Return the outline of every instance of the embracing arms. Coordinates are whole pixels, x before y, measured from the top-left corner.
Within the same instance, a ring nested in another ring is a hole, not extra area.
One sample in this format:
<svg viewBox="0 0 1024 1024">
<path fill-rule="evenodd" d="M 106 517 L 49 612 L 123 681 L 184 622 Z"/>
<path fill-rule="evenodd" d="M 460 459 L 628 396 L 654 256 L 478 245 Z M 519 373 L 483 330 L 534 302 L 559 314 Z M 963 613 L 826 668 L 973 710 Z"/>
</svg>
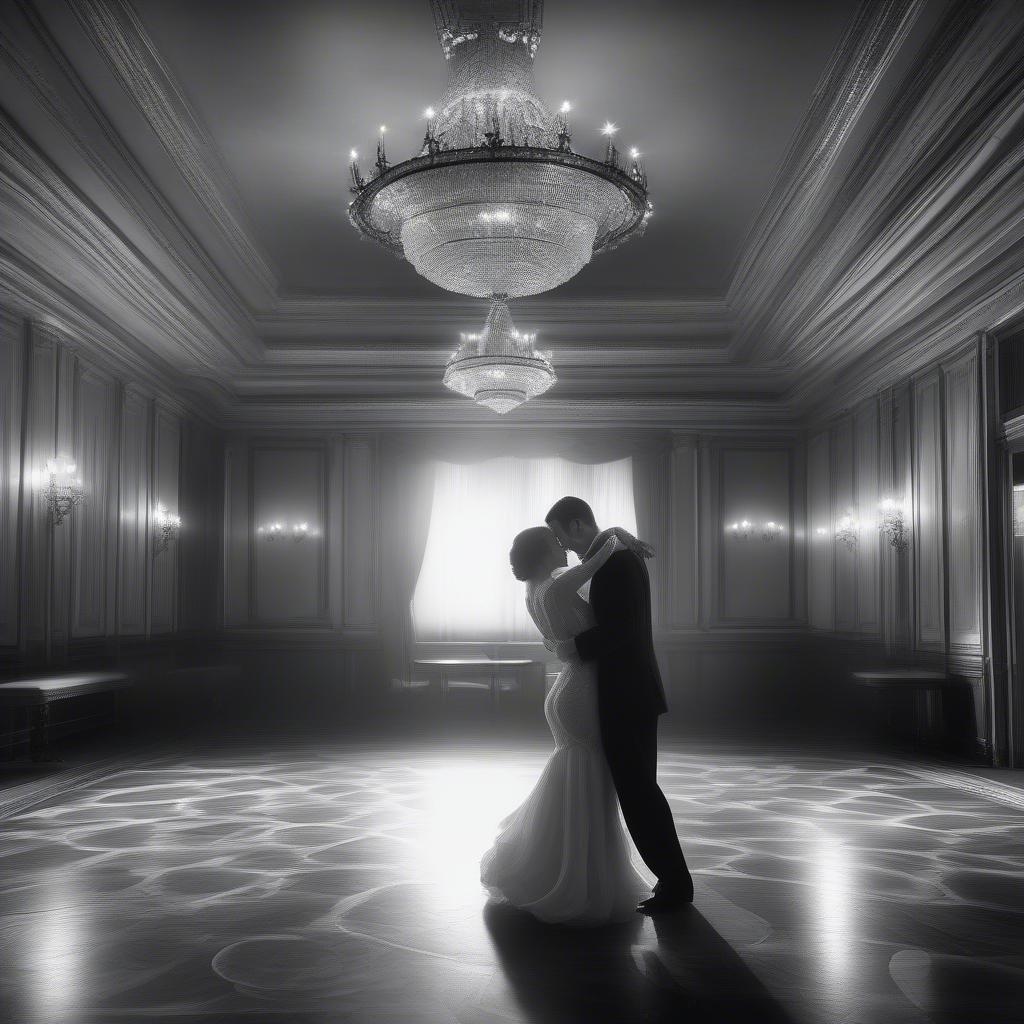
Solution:
<svg viewBox="0 0 1024 1024">
<path fill-rule="evenodd" d="M 614 555 L 636 554 L 637 558 L 617 557 L 607 568 L 600 581 L 600 586 L 592 585 L 590 599 L 597 625 L 572 639 L 558 642 L 548 641 L 544 645 L 563 661 L 578 654 L 585 659 L 596 657 L 600 652 L 628 641 L 643 626 L 642 615 L 639 621 L 634 621 L 643 602 L 643 589 L 647 587 L 647 575 L 639 558 L 651 558 L 654 549 L 620 528 L 614 528 L 612 539 L 618 539 L 620 544 L 611 546 L 607 540 L 598 552 L 585 562 L 557 578 L 558 584 L 571 573 L 588 567 L 597 562 L 585 578 L 589 578 Z M 572 588 L 578 589 L 582 582 Z"/>
</svg>

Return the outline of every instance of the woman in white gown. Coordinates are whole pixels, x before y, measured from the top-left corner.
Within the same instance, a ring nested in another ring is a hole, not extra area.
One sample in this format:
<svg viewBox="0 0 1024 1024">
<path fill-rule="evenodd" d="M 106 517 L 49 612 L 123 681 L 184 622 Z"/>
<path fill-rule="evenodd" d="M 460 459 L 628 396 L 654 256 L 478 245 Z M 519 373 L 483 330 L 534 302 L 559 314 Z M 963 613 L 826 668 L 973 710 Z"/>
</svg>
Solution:
<svg viewBox="0 0 1024 1024">
<path fill-rule="evenodd" d="M 545 714 L 556 745 L 537 783 L 525 802 L 500 823 L 501 832 L 481 863 L 481 881 L 492 897 L 525 910 L 544 922 L 583 925 L 597 925 L 634 918 L 638 893 L 649 886 L 634 866 L 599 733 L 595 662 L 567 661 L 545 699 Z M 648 557 L 651 550 L 624 531 L 616 530 L 589 560 L 567 570 L 565 553 L 549 529 L 537 527 L 517 535 L 510 556 L 515 576 L 527 582 L 527 608 L 544 638 L 558 641 L 570 638 L 595 624 L 590 606 L 578 593 L 615 551 L 627 545 Z"/>
</svg>

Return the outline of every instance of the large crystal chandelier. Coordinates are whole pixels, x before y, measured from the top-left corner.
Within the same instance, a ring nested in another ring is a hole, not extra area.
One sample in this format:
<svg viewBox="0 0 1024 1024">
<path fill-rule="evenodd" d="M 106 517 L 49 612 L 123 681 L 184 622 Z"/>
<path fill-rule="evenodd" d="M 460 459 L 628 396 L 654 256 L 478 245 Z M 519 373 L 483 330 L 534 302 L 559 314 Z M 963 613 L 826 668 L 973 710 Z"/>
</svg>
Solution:
<svg viewBox="0 0 1024 1024">
<path fill-rule="evenodd" d="M 517 332 L 503 296 L 494 296 L 482 333 L 462 333 L 460 347 L 452 355 L 447 364 L 444 376 L 445 386 L 502 415 L 549 389 L 557 379 L 548 355 L 534 349 L 535 335 Z"/>
<path fill-rule="evenodd" d="M 543 0 L 432 0 L 438 33 L 448 66 L 448 85 L 436 109 L 426 109 L 427 129 L 419 155 L 393 166 L 387 159 L 382 125 L 373 177 L 363 178 L 353 150 L 351 169 L 355 197 L 348 208 L 351 220 L 362 233 L 405 258 L 427 279 L 452 292 L 495 299 L 488 323 L 507 298 L 543 293 L 571 279 L 598 253 L 607 251 L 642 231 L 651 212 L 646 177 L 636 149 L 623 161 L 614 143 L 615 125 L 605 124 L 605 157 L 599 161 L 572 151 L 568 102 L 554 116 L 535 95 L 533 60 L 540 36 Z"/>
</svg>

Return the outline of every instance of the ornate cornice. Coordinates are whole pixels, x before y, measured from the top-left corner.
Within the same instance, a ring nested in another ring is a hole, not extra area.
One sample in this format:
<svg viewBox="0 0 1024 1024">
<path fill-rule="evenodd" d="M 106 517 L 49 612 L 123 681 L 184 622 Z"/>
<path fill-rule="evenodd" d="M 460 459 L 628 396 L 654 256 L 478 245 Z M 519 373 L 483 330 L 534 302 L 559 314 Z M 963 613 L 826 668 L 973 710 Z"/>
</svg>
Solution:
<svg viewBox="0 0 1024 1024">
<path fill-rule="evenodd" d="M 264 398 L 251 401 L 231 400 L 222 410 L 224 421 L 239 431 L 300 432 L 347 429 L 400 429 L 434 427 L 463 427 L 475 430 L 504 432 L 533 427 L 680 429 L 723 432 L 755 429 L 759 435 L 775 431 L 794 435 L 798 425 L 790 411 L 778 402 L 710 399 L 679 400 L 549 401 L 545 399 L 532 400 L 511 416 L 499 417 L 467 400 L 423 399 L 368 401 L 286 400 Z"/>
<path fill-rule="evenodd" d="M 26 273 L 34 266 L 42 274 L 74 283 L 83 301 L 132 326 L 157 357 L 185 371 L 200 367 L 220 373 L 238 361 L 230 345 L 204 315 L 174 290 L 131 243 L 54 167 L 13 121 L 0 110 L 0 207 L 10 261 L 16 261 Z"/>
<path fill-rule="evenodd" d="M 749 347 L 785 293 L 787 278 L 820 221 L 837 187 L 832 171 L 846 142 L 924 5 L 924 0 L 864 0 L 832 58 L 789 150 L 770 193 L 751 230 L 728 293 L 729 305 L 742 312 L 739 350 Z"/>
<path fill-rule="evenodd" d="M 210 390 L 179 374 L 174 367 L 161 360 L 101 311 L 90 307 L 64 282 L 40 273 L 38 268 L 25 269 L 16 253 L 0 243 L 0 304 L 5 314 L 19 316 L 31 322 L 35 331 L 49 337 L 72 349 L 84 348 L 112 373 L 129 382 L 125 387 L 146 397 L 159 396 L 213 426 L 217 419 L 216 405 L 223 401 L 222 394 L 214 401 L 199 392 Z"/>
<path fill-rule="evenodd" d="M 899 90 L 892 111 L 866 145 L 819 227 L 815 244 L 788 268 L 785 291 L 759 325 L 758 337 L 747 342 L 751 355 L 786 357 L 798 371 L 825 350 L 834 351 L 845 328 L 854 324 L 859 346 L 878 344 L 893 327 L 878 317 L 878 299 L 910 309 L 931 297 L 907 272 L 921 270 L 923 261 L 938 265 L 944 257 L 955 261 L 964 239 L 977 247 L 994 225 L 983 222 L 985 194 L 1015 167 L 993 174 L 993 159 L 1021 116 L 1024 87 L 1019 77 L 1021 31 L 1008 31 L 1010 7 L 1005 3 L 993 5 L 993 17 L 977 20 L 979 5 L 958 6 L 937 32 Z M 996 214 L 1014 220 L 1013 195 Z"/>
<path fill-rule="evenodd" d="M 21 81 L 55 127 L 130 215 L 138 221 L 194 294 L 196 304 L 205 308 L 209 320 L 230 323 L 224 333 L 236 340 L 239 352 L 253 353 L 256 341 L 247 304 L 192 234 L 159 189 L 153 183 L 67 57 L 30 0 L 17 0 L 25 25 L 16 27 L 13 19 L 0 29 L 0 59 Z M 65 84 L 63 92 L 51 77 Z M 45 71 L 40 61 L 48 62 Z"/>
<path fill-rule="evenodd" d="M 126 0 L 67 0 L 69 6 L 128 94 L 136 104 L 185 181 L 234 254 L 260 284 L 268 298 L 276 294 L 277 284 L 274 273 L 252 239 L 251 229 L 235 184 L 224 163 L 210 134 L 185 99 L 183 91 L 146 33 L 134 11 Z"/>
</svg>

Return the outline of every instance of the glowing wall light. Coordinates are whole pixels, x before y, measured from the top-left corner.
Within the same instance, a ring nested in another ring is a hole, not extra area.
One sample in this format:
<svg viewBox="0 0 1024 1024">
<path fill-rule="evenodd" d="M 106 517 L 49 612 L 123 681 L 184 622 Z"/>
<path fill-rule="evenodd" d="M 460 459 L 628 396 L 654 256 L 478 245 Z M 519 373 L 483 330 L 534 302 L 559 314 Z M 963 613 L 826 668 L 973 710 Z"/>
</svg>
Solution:
<svg viewBox="0 0 1024 1024">
<path fill-rule="evenodd" d="M 856 511 L 850 507 L 836 522 L 835 535 L 836 539 L 851 551 L 855 550 L 859 543 L 860 524 Z"/>
<path fill-rule="evenodd" d="M 85 495 L 82 477 L 78 475 L 76 463 L 64 456 L 58 455 L 47 461 L 44 468 L 33 475 L 33 485 L 44 495 L 48 514 L 51 518 L 54 526 L 59 525 L 72 511 L 78 505 L 84 501 Z"/>
<path fill-rule="evenodd" d="M 177 539 L 180 531 L 181 519 L 177 514 L 172 514 L 163 503 L 158 503 L 154 509 L 153 518 L 154 530 L 157 536 L 157 540 L 154 550 L 154 556 L 167 549 L 171 541 Z"/>
<path fill-rule="evenodd" d="M 879 515 L 878 524 L 878 529 L 886 538 L 891 546 L 896 549 L 902 549 L 907 543 L 905 520 L 902 504 L 891 498 L 885 498 L 879 503 L 878 510 Z"/>
</svg>

